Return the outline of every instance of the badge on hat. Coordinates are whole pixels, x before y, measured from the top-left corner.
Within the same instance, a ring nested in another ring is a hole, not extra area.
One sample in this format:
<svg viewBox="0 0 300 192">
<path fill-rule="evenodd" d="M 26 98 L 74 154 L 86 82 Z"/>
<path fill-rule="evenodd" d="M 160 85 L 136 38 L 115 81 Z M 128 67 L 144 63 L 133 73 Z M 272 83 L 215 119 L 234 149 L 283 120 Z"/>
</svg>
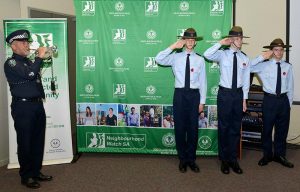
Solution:
<svg viewBox="0 0 300 192">
<path fill-rule="evenodd" d="M 13 32 L 8 35 L 6 39 L 6 42 L 10 44 L 14 41 L 16 40 L 19 41 L 29 41 L 30 37 L 30 32 L 27 30 L 17 30 Z"/>
</svg>

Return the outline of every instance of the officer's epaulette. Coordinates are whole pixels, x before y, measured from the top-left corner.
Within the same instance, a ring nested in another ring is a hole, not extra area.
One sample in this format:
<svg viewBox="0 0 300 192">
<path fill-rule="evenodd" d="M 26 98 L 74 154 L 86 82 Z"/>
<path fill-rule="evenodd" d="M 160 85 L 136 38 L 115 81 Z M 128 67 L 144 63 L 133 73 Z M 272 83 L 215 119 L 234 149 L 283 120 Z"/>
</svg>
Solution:
<svg viewBox="0 0 300 192">
<path fill-rule="evenodd" d="M 221 50 L 229 50 L 229 47 L 228 46 L 224 47 L 222 45 Z"/>
<path fill-rule="evenodd" d="M 246 56 L 248 55 L 242 51 L 240 52 Z"/>
<path fill-rule="evenodd" d="M 175 52 L 177 53 L 181 53 L 183 51 L 182 47 L 181 49 L 176 49 Z"/>
<path fill-rule="evenodd" d="M 199 56 L 202 57 L 202 55 L 198 53 L 195 53 Z"/>
<path fill-rule="evenodd" d="M 285 62 L 287 63 L 291 65 L 292 65 L 292 64 L 286 61 Z"/>
<path fill-rule="evenodd" d="M 269 59 L 265 59 L 265 60 L 262 61 L 265 62 L 269 61 Z"/>
</svg>

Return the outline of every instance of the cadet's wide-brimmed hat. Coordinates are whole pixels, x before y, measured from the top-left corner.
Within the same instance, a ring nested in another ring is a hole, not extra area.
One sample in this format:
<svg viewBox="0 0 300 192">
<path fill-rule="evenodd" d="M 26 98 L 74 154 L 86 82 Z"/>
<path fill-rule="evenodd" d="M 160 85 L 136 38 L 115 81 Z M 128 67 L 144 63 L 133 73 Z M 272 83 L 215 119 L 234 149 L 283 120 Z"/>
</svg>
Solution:
<svg viewBox="0 0 300 192">
<path fill-rule="evenodd" d="M 20 30 L 17 30 L 9 34 L 6 38 L 6 42 L 10 44 L 14 41 L 16 40 L 17 41 L 25 41 L 23 40 L 29 41 L 30 37 L 30 32 L 27 30 L 23 30 L 24 29 Z"/>
<path fill-rule="evenodd" d="M 178 36 L 176 37 L 181 37 L 183 39 L 195 39 L 195 41 L 199 41 L 203 39 L 203 37 L 197 36 L 197 34 L 194 28 L 190 28 L 186 29 L 183 35 L 184 36 Z"/>
<path fill-rule="evenodd" d="M 283 39 L 277 38 L 275 39 L 271 42 L 269 46 L 263 46 L 263 48 L 273 49 L 275 47 L 280 47 L 284 48 L 293 47 L 290 45 L 285 45 L 283 41 L 281 40 Z"/>
<path fill-rule="evenodd" d="M 229 32 L 230 33 L 226 36 L 224 37 L 238 37 L 249 38 L 251 37 L 245 36 L 243 36 L 243 32 L 242 27 L 238 26 L 233 26 Z"/>
</svg>

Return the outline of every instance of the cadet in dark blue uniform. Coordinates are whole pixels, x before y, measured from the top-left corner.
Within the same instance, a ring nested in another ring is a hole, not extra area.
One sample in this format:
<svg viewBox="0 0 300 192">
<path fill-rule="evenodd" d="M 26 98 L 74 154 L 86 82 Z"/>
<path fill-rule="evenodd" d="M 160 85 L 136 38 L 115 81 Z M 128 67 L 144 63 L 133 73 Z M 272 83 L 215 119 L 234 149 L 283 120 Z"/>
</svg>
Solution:
<svg viewBox="0 0 300 192">
<path fill-rule="evenodd" d="M 9 84 L 12 97 L 11 110 L 11 114 L 14 120 L 14 124 L 17 135 L 18 153 L 18 158 L 20 166 L 19 173 L 21 177 L 21 183 L 30 188 L 39 188 L 40 186 L 39 181 L 48 181 L 52 180 L 52 176 L 43 175 L 40 171 L 42 167 L 42 163 L 44 151 L 46 117 L 43 102 L 45 96 L 41 80 L 40 71 L 40 66 L 47 50 L 47 47 L 41 47 L 37 49 L 37 56 L 34 62 L 30 61 L 27 57 L 30 52 L 29 46 L 30 32 L 26 30 L 17 30 L 7 36 L 6 41 L 11 47 L 13 54 L 10 58 L 7 59 L 4 65 L 4 69 L 7 80 Z"/>
<path fill-rule="evenodd" d="M 263 154 L 263 158 L 258 163 L 258 165 L 263 166 L 267 165 L 269 162 L 274 161 L 279 163 L 288 168 L 292 168 L 295 166 L 286 159 L 286 141 L 288 133 L 290 117 L 290 110 L 293 102 L 294 82 L 292 65 L 286 62 L 282 59 L 284 54 L 284 48 L 291 47 L 290 45 L 285 45 L 281 39 L 276 39 L 271 42 L 270 46 L 263 46 L 271 50 L 263 53 L 262 55 L 251 61 L 251 72 L 257 73 L 261 80 L 263 85 L 264 94 L 263 107 L 263 127 L 262 134 Z M 272 136 L 273 126 L 275 126 L 274 137 L 274 154 L 272 148 Z"/>
<path fill-rule="evenodd" d="M 240 140 L 241 123 L 243 111 L 246 111 L 246 100 L 248 97 L 250 78 L 250 71 L 249 58 L 240 50 L 243 42 L 243 38 L 247 38 L 243 34 L 242 28 L 238 26 L 234 26 L 229 32 L 229 35 L 204 52 L 204 55 L 207 59 L 218 62 L 220 66 L 220 76 L 219 89 L 217 99 L 218 121 L 218 133 L 219 157 L 222 162 L 221 166 L 221 170 L 225 175 L 230 173 L 229 167 L 233 168 L 233 171 L 241 175 L 243 172 L 239 165 L 237 160 L 238 154 L 238 148 Z M 231 46 L 226 49 L 219 49 L 224 46 Z"/>
<path fill-rule="evenodd" d="M 196 154 L 198 135 L 198 114 L 203 111 L 204 106 L 206 99 L 207 84 L 204 58 L 194 52 L 194 46 L 196 45 L 196 41 L 200 39 L 193 28 L 188 28 L 184 33 L 181 40 L 176 42 L 166 49 L 160 52 L 155 58 L 157 63 L 164 65 L 172 66 L 172 69 L 175 76 L 175 88 L 173 101 L 174 115 L 176 148 L 178 153 L 179 161 L 180 159 L 179 168 L 180 172 L 186 172 L 188 165 L 194 173 L 201 171 L 196 163 Z M 174 52 L 175 49 L 181 49 L 182 47 L 186 48 L 181 52 Z"/>
</svg>

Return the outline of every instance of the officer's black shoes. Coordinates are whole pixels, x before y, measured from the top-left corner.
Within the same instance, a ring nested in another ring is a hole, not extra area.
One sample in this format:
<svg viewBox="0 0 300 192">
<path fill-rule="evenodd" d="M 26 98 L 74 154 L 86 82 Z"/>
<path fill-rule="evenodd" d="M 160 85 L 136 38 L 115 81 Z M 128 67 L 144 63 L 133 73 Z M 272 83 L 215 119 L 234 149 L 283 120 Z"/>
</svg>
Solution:
<svg viewBox="0 0 300 192">
<path fill-rule="evenodd" d="M 221 170 L 223 174 L 229 174 L 230 173 L 229 166 L 228 162 L 226 161 L 222 161 L 221 166 Z"/>
<path fill-rule="evenodd" d="M 21 181 L 22 185 L 24 185 L 29 188 L 34 189 L 40 188 L 40 185 L 38 181 L 32 178 L 27 178 L 29 179 L 23 180 Z"/>
<path fill-rule="evenodd" d="M 243 172 L 243 171 L 240 167 L 238 162 L 236 161 L 232 161 L 234 162 L 229 162 L 229 165 L 235 173 L 240 174 L 244 173 Z"/>
<path fill-rule="evenodd" d="M 272 161 L 272 158 L 268 158 L 264 156 L 264 157 L 259 160 L 258 165 L 260 166 L 264 166 L 268 164 L 268 163 Z"/>
<path fill-rule="evenodd" d="M 196 173 L 200 172 L 200 169 L 198 165 L 194 162 L 190 162 L 189 164 L 188 162 L 188 165 L 192 171 Z"/>
<path fill-rule="evenodd" d="M 187 170 L 187 163 L 182 161 L 180 161 L 179 166 L 179 170 L 181 173 L 185 173 Z"/>
<path fill-rule="evenodd" d="M 39 181 L 50 181 L 54 178 L 51 176 L 42 174 L 41 172 L 37 177 L 33 178 Z"/>
<path fill-rule="evenodd" d="M 281 164 L 282 165 L 289 168 L 293 168 L 295 166 L 290 162 L 283 156 L 274 156 L 273 161 L 274 161 Z"/>
</svg>

